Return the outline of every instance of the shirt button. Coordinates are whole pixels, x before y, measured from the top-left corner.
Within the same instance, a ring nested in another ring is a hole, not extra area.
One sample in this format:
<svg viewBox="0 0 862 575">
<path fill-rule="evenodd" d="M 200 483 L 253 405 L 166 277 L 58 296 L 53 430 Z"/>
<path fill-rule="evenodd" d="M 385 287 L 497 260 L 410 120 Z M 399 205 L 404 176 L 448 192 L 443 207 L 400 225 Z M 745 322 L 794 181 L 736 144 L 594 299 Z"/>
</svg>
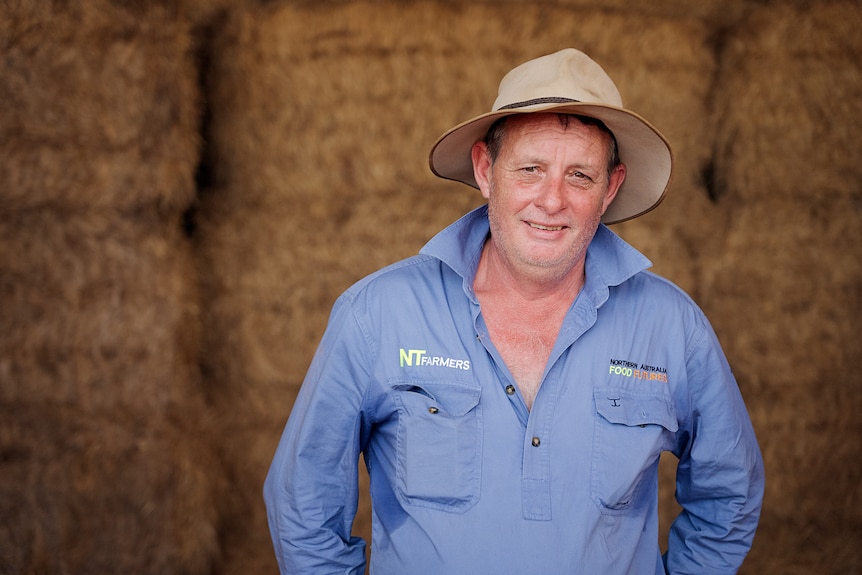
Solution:
<svg viewBox="0 0 862 575">
<path fill-rule="evenodd" d="M 538 437 L 533 437 L 531 442 L 532 444 L 532 446 L 536 447 L 540 446 L 541 442 L 540 438 Z"/>
<path fill-rule="evenodd" d="M 437 414 L 439 411 L 440 410 L 436 407 L 433 406 L 428 408 L 428 412 L 431 414 Z"/>
<path fill-rule="evenodd" d="M 514 395 L 516 390 L 514 386 L 510 384 L 506 386 L 506 393 L 511 396 L 512 395 Z"/>
</svg>

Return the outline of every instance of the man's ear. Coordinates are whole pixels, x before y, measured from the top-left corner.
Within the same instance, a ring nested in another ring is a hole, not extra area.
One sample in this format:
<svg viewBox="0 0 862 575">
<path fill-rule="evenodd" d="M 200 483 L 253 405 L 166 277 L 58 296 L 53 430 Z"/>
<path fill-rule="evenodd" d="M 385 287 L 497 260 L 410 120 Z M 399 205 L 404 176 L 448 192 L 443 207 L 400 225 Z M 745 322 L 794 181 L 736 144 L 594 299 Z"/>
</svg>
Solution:
<svg viewBox="0 0 862 575">
<path fill-rule="evenodd" d="M 602 211 L 602 215 L 604 214 L 616 196 L 619 189 L 625 179 L 627 171 L 625 164 L 619 164 L 613 171 L 610 176 L 609 181 L 608 188 L 603 205 Z"/>
<path fill-rule="evenodd" d="M 484 198 L 489 199 L 490 188 L 491 168 L 492 163 L 487 145 L 484 141 L 478 141 L 471 147 L 471 156 L 473 167 L 474 177 Z"/>
</svg>

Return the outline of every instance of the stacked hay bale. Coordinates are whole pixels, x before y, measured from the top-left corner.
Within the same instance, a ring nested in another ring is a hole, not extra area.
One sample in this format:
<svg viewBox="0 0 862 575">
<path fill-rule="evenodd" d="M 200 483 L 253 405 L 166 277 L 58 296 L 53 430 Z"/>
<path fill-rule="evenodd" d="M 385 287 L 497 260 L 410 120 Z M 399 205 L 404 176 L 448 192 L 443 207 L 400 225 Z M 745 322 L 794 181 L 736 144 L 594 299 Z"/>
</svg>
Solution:
<svg viewBox="0 0 862 575">
<path fill-rule="evenodd" d="M 862 568 L 858 542 L 862 536 L 862 426 L 858 414 L 862 408 L 862 349 L 857 342 L 862 323 L 862 172 L 856 152 L 862 142 L 862 35 L 862 9 L 857 2 L 831 2 L 801 8 L 770 6 L 760 8 L 728 38 L 716 90 L 715 183 L 720 202 L 730 211 L 727 230 L 710 266 L 703 290 L 705 304 L 713 317 L 746 396 L 761 442 L 767 469 L 767 494 L 761 527 L 746 573 L 856 573 Z"/>
<path fill-rule="evenodd" d="M 230 548 L 225 548 L 226 573 L 273 570 L 274 561 L 259 492 L 277 441 L 336 296 L 350 284 L 375 269 L 416 252 L 437 231 L 482 201 L 478 191 L 434 178 L 425 161 L 435 137 L 454 124 L 490 108 L 501 76 L 516 63 L 575 44 L 594 56 L 617 79 L 628 103 L 667 131 L 672 140 L 683 140 L 677 182 L 662 216 L 648 224 L 626 227 L 669 274 L 690 285 L 694 283 L 691 238 L 705 239 L 708 230 L 683 225 L 710 207 L 699 177 L 710 151 L 705 124 L 708 82 L 715 63 L 705 27 L 698 22 L 527 4 L 488 5 L 484 4 L 350 2 L 316 7 L 268 5 L 231 14 L 217 33 L 208 74 L 212 186 L 201 193 L 196 241 L 206 263 L 203 296 L 206 377 L 212 383 L 219 422 L 228 432 L 220 442 L 232 469 Z M 362 499 L 356 530 L 370 538 L 368 500 Z"/>
<path fill-rule="evenodd" d="M 476 191 L 432 177 L 424 160 L 436 136 L 455 123 L 489 109 L 500 77 L 515 63 L 570 45 L 588 51 L 617 81 L 626 103 L 656 124 L 674 144 L 677 167 L 671 192 L 657 211 L 615 228 L 656 262 L 655 270 L 680 284 L 701 303 L 717 328 L 752 413 L 767 463 L 768 491 L 762 527 L 743 573 L 844 573 L 860 571 L 860 424 L 854 415 L 862 405 L 858 344 L 862 302 L 860 168 L 853 154 L 862 133 L 861 9 L 856 2 L 700 2 L 565 1 L 552 3 L 274 2 L 203 0 L 156 2 L 5 2 L 0 13 L 0 99 L 6 106 L 0 117 L 0 572 L 266 573 L 276 571 L 259 491 L 273 451 L 336 296 L 360 276 L 415 252 L 438 230 L 483 200 Z M 189 21 L 212 20 L 204 62 L 210 118 L 204 187 L 196 199 L 194 173 L 200 151 L 198 66 Z M 673 513 L 670 460 L 662 466 L 663 529 Z M 369 501 L 363 497 L 355 530 L 370 539 Z M 193 242 L 184 234 L 183 224 L 193 224 Z"/>
<path fill-rule="evenodd" d="M 195 195 L 194 172 L 199 153 L 198 114 L 199 91 L 190 29 L 171 8 L 96 1 L 4 3 L 0 22 L 3 56 L 0 65 L 0 217 L 0 573 L 210 573 L 217 548 L 213 477 L 217 477 L 205 432 L 198 356 L 200 340 L 195 264 L 190 244 L 182 232 L 182 216 Z"/>
</svg>

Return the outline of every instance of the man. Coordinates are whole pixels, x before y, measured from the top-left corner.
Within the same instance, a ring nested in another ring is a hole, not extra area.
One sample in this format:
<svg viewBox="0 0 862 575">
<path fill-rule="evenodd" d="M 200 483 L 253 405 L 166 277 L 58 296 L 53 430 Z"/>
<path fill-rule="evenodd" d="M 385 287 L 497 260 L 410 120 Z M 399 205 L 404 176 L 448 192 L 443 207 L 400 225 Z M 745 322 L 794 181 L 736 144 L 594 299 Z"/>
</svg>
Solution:
<svg viewBox="0 0 862 575">
<path fill-rule="evenodd" d="M 670 179 L 673 156 L 663 136 L 642 118 L 623 108 L 617 89 L 600 67 L 581 52 L 569 49 L 522 64 L 503 78 L 493 111 L 453 128 L 436 143 L 429 160 L 435 174 L 478 187 L 488 202 L 434 237 L 417 256 L 392 265 L 358 282 L 338 299 L 275 456 L 264 487 L 271 533 L 282 573 L 363 573 L 365 541 L 350 535 L 357 502 L 357 462 L 362 453 L 370 475 L 373 519 L 371 571 L 376 574 L 548 574 L 735 573 L 750 547 L 758 519 L 764 486 L 762 460 L 741 395 L 710 325 L 698 307 L 674 285 L 646 271 L 650 262 L 603 225 L 642 215 L 660 203 Z M 660 452 L 671 451 L 679 458 L 676 496 L 683 509 L 672 528 L 665 558 L 659 553 L 657 471 Z"/>
</svg>

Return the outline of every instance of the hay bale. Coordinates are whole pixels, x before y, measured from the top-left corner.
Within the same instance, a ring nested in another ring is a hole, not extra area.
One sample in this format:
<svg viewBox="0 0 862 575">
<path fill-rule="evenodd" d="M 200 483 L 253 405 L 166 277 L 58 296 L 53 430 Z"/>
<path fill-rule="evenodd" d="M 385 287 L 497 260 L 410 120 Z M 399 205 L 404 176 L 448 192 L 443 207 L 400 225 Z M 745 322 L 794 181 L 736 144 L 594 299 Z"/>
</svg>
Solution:
<svg viewBox="0 0 862 575">
<path fill-rule="evenodd" d="M 571 45 L 579 46 L 607 67 L 631 106 L 663 127 L 670 137 L 682 140 L 677 188 L 688 194 L 678 205 L 709 211 L 699 176 L 710 149 L 697 118 L 705 116 L 707 83 L 715 63 L 707 41 L 709 31 L 697 20 L 670 20 L 601 10 L 574 11 L 563 6 L 380 2 L 329 3 L 325 5 L 269 5 L 233 12 L 216 32 L 208 76 L 212 122 L 209 126 L 212 185 L 199 199 L 196 242 L 204 261 L 204 368 L 218 416 L 231 431 L 219 442 L 235 483 L 232 521 L 238 534 L 226 554 L 225 572 L 245 572 L 241 558 L 272 554 L 263 517 L 250 512 L 282 427 L 336 296 L 355 280 L 385 264 L 415 253 L 434 233 L 483 200 L 463 185 L 439 181 L 428 171 L 426 158 L 432 143 L 447 127 L 490 108 L 501 76 L 518 62 Z M 646 240 L 652 252 L 684 242 L 670 231 L 632 225 L 627 229 Z M 691 282 L 690 252 L 681 252 L 670 268 Z M 367 539 L 370 535 L 367 497 L 363 497 L 357 527 Z M 681 209 L 665 217 L 679 227 L 692 216 Z M 680 40 L 692 50 L 679 50 Z"/>
<path fill-rule="evenodd" d="M 156 203 L 164 209 L 186 210 L 194 195 L 194 167 L 198 164 L 200 107 L 195 48 L 189 24 L 178 16 L 177 9 L 159 4 L 142 6 L 105 0 L 84 2 L 36 2 L 4 3 L 0 17 L 0 36 L 3 40 L 4 58 L 0 64 L 0 99 L 9 113 L 0 114 L 0 212 L 50 205 L 72 209 L 95 207 L 133 208 Z"/>
<path fill-rule="evenodd" d="M 858 144 L 862 130 L 862 67 L 858 58 L 862 50 L 862 38 L 857 32 L 862 20 L 857 2 L 825 2 L 804 10 L 782 7 L 761 10 L 753 14 L 749 23 L 727 39 L 716 100 L 716 194 L 730 202 L 752 200 L 755 193 L 759 196 L 803 196 L 812 200 L 827 201 L 836 194 L 858 196 L 862 167 L 850 151 Z"/>
<path fill-rule="evenodd" d="M 183 237 L 178 216 L 167 219 L 155 211 L 131 214 L 95 211 L 73 214 L 45 209 L 8 214 L 0 223 L 0 376 L 0 402 L 12 404 L 28 400 L 77 406 L 84 413 L 131 407 L 156 419 L 203 404 L 198 364 L 199 322 L 195 267 L 188 241 Z"/>
<path fill-rule="evenodd" d="M 862 497 L 862 427 L 857 416 L 862 406 L 862 376 L 853 368 L 862 358 L 856 337 L 862 327 L 862 169 L 849 152 L 862 144 L 862 71 L 860 67 L 862 10 L 857 3 L 830 2 L 803 9 L 773 5 L 756 11 L 748 25 L 730 37 L 721 63 L 716 108 L 718 131 L 715 162 L 721 201 L 730 212 L 727 231 L 709 269 L 704 286 L 705 299 L 749 405 L 762 444 L 768 483 L 761 533 L 749 560 L 750 573 L 846 573 L 859 571 L 862 555 L 855 543 L 862 535 L 862 516 L 857 505 L 847 504 Z"/>
<path fill-rule="evenodd" d="M 0 573 L 113 573 L 172 574 L 211 573 L 218 552 L 215 474 L 206 437 L 195 437 L 185 423 L 154 425 L 144 413 L 122 409 L 96 415 L 47 403 L 0 403 L 0 518 Z"/>
<path fill-rule="evenodd" d="M 194 198 L 200 140 L 197 56 L 190 24 L 171 3 L 93 2 L 5 2 L 0 9 L 0 34 L 4 56 L 0 66 L 0 98 L 11 113 L 0 114 L 0 431 L 0 517 L 0 572 L 67 572 L 204 573 L 211 572 L 217 546 L 214 485 L 219 474 L 209 451 L 198 358 L 200 338 L 195 264 L 188 239 L 182 234 L 182 215 Z"/>
</svg>

